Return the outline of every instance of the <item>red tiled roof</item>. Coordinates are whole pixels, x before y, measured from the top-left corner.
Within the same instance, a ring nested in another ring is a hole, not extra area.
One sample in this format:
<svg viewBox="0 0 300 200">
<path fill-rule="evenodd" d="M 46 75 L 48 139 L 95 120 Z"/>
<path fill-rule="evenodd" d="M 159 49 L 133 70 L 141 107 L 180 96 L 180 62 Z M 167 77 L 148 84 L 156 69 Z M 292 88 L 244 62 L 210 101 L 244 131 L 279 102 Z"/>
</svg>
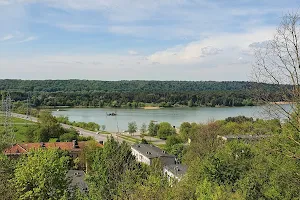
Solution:
<svg viewBox="0 0 300 200">
<path fill-rule="evenodd" d="M 81 151 L 87 143 L 84 141 L 81 142 L 77 142 L 78 146 L 77 148 L 73 148 L 73 142 L 63 142 L 45 143 L 28 143 L 16 144 L 11 147 L 4 150 L 4 154 L 8 155 L 11 154 L 17 155 L 25 153 L 33 149 L 38 149 L 43 147 L 44 148 L 58 148 L 62 150 L 73 151 Z M 103 147 L 103 145 L 98 143 L 96 144 L 100 147 Z"/>
</svg>

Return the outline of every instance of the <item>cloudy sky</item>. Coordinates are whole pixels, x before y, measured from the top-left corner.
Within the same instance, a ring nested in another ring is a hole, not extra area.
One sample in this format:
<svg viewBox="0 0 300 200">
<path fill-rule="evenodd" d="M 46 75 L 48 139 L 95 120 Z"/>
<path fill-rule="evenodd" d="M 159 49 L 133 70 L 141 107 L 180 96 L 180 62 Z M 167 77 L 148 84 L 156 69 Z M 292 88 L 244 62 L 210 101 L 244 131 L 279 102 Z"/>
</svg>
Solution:
<svg viewBox="0 0 300 200">
<path fill-rule="evenodd" d="M 300 9 L 299 0 L 174 0 L 0 0 L 0 78 L 37 79 L 81 79 L 114 80 L 144 79 L 151 80 L 249 80 L 253 59 L 252 53 L 254 47 L 271 38 L 283 15 L 288 12 L 293 12 Z"/>
</svg>

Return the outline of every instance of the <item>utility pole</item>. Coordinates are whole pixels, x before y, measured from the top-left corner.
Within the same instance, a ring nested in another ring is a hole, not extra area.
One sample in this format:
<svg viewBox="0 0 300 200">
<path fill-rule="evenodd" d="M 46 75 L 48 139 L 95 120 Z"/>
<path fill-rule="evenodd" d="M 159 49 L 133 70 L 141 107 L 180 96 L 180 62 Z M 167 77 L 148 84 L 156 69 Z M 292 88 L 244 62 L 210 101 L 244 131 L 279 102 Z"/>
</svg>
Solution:
<svg viewBox="0 0 300 200">
<path fill-rule="evenodd" d="M 28 97 L 26 101 L 26 118 L 27 120 L 31 120 L 31 105 L 30 98 L 30 94 L 28 94 Z M 26 122 L 27 124 L 27 121 Z"/>
</svg>

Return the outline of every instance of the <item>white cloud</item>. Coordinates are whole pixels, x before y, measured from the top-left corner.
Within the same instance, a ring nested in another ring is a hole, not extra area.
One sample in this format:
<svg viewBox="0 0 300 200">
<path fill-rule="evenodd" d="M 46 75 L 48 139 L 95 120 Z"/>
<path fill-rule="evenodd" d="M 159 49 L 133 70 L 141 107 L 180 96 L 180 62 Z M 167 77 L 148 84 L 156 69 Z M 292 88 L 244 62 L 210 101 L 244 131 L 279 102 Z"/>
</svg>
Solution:
<svg viewBox="0 0 300 200">
<path fill-rule="evenodd" d="M 130 50 L 127 52 L 131 55 L 138 55 L 138 52 L 133 50 Z"/>
<path fill-rule="evenodd" d="M 33 36 L 29 36 L 31 37 L 28 37 L 24 39 L 17 42 L 18 43 L 22 43 L 32 41 L 37 39 L 37 37 Z"/>
<path fill-rule="evenodd" d="M 26 58 L 11 59 L 5 58 L 0 58 L 0 67 L 4 73 L 0 73 L 0 78 L 18 78 L 9 76 L 17 74 L 21 78 L 62 78 L 115 79 L 154 79 L 223 80 L 245 80 L 252 58 L 252 47 L 260 46 L 272 36 L 273 28 L 264 28 L 270 21 L 269 16 L 278 16 L 283 13 L 277 10 L 294 6 L 278 0 L 260 2 L 261 9 L 253 8 L 252 4 L 247 7 L 248 0 L 233 6 L 233 2 L 198 0 L 153 0 L 149 1 L 137 0 L 0 0 L 0 23 L 1 27 L 0 34 L 6 40 L 12 39 L 4 34 L 12 33 L 17 44 L 31 41 L 38 38 L 30 35 L 39 35 L 39 33 L 29 33 L 31 26 L 38 26 L 42 22 L 50 32 L 49 37 L 60 37 L 61 30 L 54 30 L 53 27 L 58 27 L 65 30 L 85 33 L 90 32 L 100 33 L 99 38 L 104 33 L 117 38 L 114 44 L 127 38 L 132 42 L 142 38 L 145 44 L 141 52 L 151 52 L 144 56 L 130 48 L 140 48 L 137 44 L 122 46 L 120 51 L 129 50 L 122 55 L 102 54 L 80 55 L 54 55 L 50 56 L 40 55 L 34 56 L 30 55 Z M 28 3 L 39 3 L 38 7 L 29 8 Z M 25 34 L 17 36 L 14 30 L 19 30 Z M 69 34 L 76 38 L 76 33 L 64 33 L 64 36 Z M 96 41 L 97 35 L 93 34 L 90 39 Z M 74 49 L 82 44 L 74 42 Z M 88 52 L 97 52 L 92 49 L 86 48 Z M 49 73 L 56 70 L 61 72 L 57 74 Z M 24 67 L 24 73 L 20 72 L 20 66 Z M 41 45 L 49 45 L 41 40 Z M 34 9 L 41 9 L 41 14 Z M 72 49 L 65 49 L 66 52 L 74 50 Z M 60 51 L 58 46 L 54 51 Z M 24 50 L 20 48 L 20 55 Z M 38 15 L 40 19 L 33 18 Z M 266 13 L 271 15 L 264 17 Z M 161 51 L 156 50 L 161 47 Z M 12 57 L 15 52 L 11 52 Z M 241 74 L 240 78 L 237 74 Z"/>
<path fill-rule="evenodd" d="M 272 38 L 273 29 L 264 29 L 248 32 L 249 33 L 231 34 L 225 33 L 201 40 L 178 46 L 148 55 L 142 55 L 133 50 L 129 50 L 126 54 L 122 55 L 112 54 L 106 54 L 84 55 L 80 54 L 64 55 L 66 54 L 45 56 L 39 55 L 26 57 L 17 59 L 0 58 L 0 71 L 6 65 L 4 72 L 0 76 L 0 78 L 13 78 L 64 79 L 68 78 L 93 79 L 111 80 L 130 79 L 193 80 L 247 80 L 251 70 L 251 66 L 252 56 L 244 53 L 252 48 L 248 46 L 257 41 L 263 41 Z M 20 66 L 26 70 L 20 71 Z M 9 77 L 13 74 L 19 77 Z M 60 73 L 51 73 L 56 70 Z"/>
<path fill-rule="evenodd" d="M 218 64 L 230 63 L 240 57 L 240 55 L 247 51 L 250 51 L 249 45 L 252 44 L 258 40 L 263 41 L 271 38 L 274 30 L 272 27 L 267 29 L 259 29 L 254 31 L 250 31 L 246 33 L 236 33 L 232 34 L 226 33 L 222 33 L 219 35 L 215 35 L 205 39 L 198 41 L 192 42 L 186 45 L 177 47 L 154 53 L 147 58 L 153 62 L 157 62 L 168 65 L 170 64 L 179 65 L 201 63 L 212 62 Z"/>
<path fill-rule="evenodd" d="M 0 37 L 0 41 L 4 41 L 9 40 L 14 38 L 15 37 L 11 34 L 5 36 L 1 38 Z"/>
</svg>

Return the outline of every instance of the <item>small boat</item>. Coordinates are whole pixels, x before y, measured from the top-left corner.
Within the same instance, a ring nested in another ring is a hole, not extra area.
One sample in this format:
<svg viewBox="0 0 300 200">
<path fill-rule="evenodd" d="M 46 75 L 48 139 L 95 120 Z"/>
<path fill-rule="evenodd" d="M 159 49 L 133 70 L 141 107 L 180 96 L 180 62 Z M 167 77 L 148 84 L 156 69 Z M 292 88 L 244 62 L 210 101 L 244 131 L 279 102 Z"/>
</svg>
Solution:
<svg viewBox="0 0 300 200">
<path fill-rule="evenodd" d="M 113 112 L 114 113 L 106 113 L 107 116 L 116 116 L 117 114 Z"/>
</svg>

